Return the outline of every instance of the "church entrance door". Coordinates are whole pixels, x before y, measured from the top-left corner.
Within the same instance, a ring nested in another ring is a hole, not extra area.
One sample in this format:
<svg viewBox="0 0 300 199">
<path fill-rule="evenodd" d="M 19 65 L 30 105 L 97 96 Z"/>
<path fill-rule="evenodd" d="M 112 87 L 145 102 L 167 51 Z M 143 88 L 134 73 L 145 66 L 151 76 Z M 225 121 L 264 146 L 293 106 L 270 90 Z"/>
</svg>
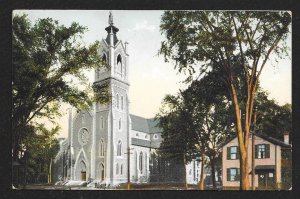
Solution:
<svg viewBox="0 0 300 199">
<path fill-rule="evenodd" d="M 81 181 L 86 181 L 86 171 L 81 171 Z"/>
</svg>

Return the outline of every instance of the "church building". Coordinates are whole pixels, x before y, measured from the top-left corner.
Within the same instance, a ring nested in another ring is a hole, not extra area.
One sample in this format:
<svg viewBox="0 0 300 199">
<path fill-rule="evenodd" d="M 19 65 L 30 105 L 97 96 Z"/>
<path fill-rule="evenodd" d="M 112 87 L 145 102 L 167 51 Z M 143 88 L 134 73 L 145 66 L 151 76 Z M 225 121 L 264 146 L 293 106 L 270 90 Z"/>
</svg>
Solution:
<svg viewBox="0 0 300 199">
<path fill-rule="evenodd" d="M 171 172 L 175 175 L 183 171 L 174 171 L 177 167 L 171 165 L 166 162 L 159 162 L 156 151 L 159 147 L 162 140 L 161 135 L 161 130 L 157 126 L 157 121 L 130 114 L 129 111 L 129 84 L 128 80 L 129 70 L 129 64 L 128 43 L 119 40 L 117 36 L 118 28 L 114 26 L 112 14 L 110 12 L 109 19 L 109 26 L 105 28 L 107 35 L 106 39 L 102 39 L 101 49 L 99 49 L 99 55 L 110 67 L 107 69 L 95 70 L 95 78 L 94 83 L 99 85 L 108 84 L 111 97 L 111 102 L 104 104 L 94 103 L 90 110 L 78 111 L 71 109 L 69 115 L 69 125 L 68 138 L 60 141 L 60 150 L 54 161 L 54 172 L 53 180 L 93 181 L 103 182 L 111 184 L 115 184 L 126 183 L 128 178 L 128 170 L 130 173 L 130 178 L 131 182 L 140 182 L 158 181 L 154 176 L 171 176 L 165 172 L 167 171 Z M 192 161 L 187 167 L 186 175 L 189 183 L 198 183 L 200 179 L 200 169 L 201 165 L 199 161 Z M 130 164 L 127 158 L 130 156 Z M 162 163 L 164 166 L 162 170 Z"/>
</svg>

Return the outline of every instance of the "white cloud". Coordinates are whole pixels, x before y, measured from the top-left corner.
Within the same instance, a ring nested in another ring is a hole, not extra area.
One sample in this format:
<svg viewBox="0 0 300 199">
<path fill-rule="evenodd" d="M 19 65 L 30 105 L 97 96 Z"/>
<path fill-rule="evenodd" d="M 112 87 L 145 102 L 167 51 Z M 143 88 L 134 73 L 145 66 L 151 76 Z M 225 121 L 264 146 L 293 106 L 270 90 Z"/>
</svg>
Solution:
<svg viewBox="0 0 300 199">
<path fill-rule="evenodd" d="M 136 23 L 134 28 L 129 28 L 128 30 L 129 32 L 136 31 L 146 30 L 149 31 L 154 31 L 156 29 L 154 25 L 152 25 L 148 24 L 148 21 L 144 20 L 145 21 Z"/>
</svg>

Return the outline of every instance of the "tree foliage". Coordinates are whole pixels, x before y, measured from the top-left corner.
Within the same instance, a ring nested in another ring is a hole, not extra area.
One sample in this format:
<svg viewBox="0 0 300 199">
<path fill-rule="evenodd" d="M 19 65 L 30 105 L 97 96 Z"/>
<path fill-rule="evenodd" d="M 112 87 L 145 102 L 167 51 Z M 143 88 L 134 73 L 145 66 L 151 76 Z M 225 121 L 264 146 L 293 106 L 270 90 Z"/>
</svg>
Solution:
<svg viewBox="0 0 300 199">
<path fill-rule="evenodd" d="M 32 129 L 34 133 L 32 136 L 28 137 L 24 140 L 23 146 L 24 156 L 20 157 L 20 161 L 23 162 L 26 168 L 26 182 L 36 183 L 41 182 L 47 183 L 47 180 L 49 175 L 51 164 L 52 159 L 54 159 L 59 149 L 59 145 L 58 141 L 55 137 L 58 133 L 61 127 L 57 126 L 49 130 L 46 128 L 44 124 L 40 124 Z"/>
<path fill-rule="evenodd" d="M 267 92 L 262 90 L 263 89 L 259 89 L 259 90 L 256 97 L 256 103 L 257 101 L 255 108 L 257 113 L 256 130 L 258 132 L 262 132 L 267 135 L 274 138 L 281 140 L 283 140 L 283 133 L 286 131 L 290 133 L 291 136 L 292 134 L 292 108 L 291 104 L 288 104 L 280 105 L 273 99 L 268 99 L 268 94 Z M 292 136 L 289 137 L 292 138 Z M 292 140 L 291 138 L 290 141 Z"/>
<path fill-rule="evenodd" d="M 30 128 L 36 118 L 46 118 L 52 122 L 55 116 L 60 116 L 60 107 L 63 102 L 71 105 L 79 109 L 84 109 L 89 108 L 93 100 L 102 101 L 110 100 L 105 88 L 96 88 L 100 95 L 93 97 L 92 87 L 85 87 L 86 77 L 83 70 L 103 67 L 107 67 L 103 63 L 98 51 L 100 43 L 96 42 L 88 46 L 82 44 L 81 38 L 87 28 L 80 25 L 74 22 L 68 27 L 61 25 L 57 21 L 50 18 L 40 19 L 34 24 L 30 22 L 26 15 L 14 15 L 12 22 L 12 54 L 13 72 L 12 93 L 13 107 L 12 111 L 13 141 L 14 160 L 18 157 L 19 150 L 25 139 L 30 135 L 24 129 Z M 81 84 L 82 88 L 78 85 Z"/>
<path fill-rule="evenodd" d="M 193 81 L 192 75 L 197 72 L 199 77 L 205 76 L 208 71 L 220 71 L 222 75 L 220 77 L 224 81 L 234 109 L 236 131 L 240 149 L 241 189 L 249 189 L 248 170 L 248 151 L 250 127 L 252 123 L 255 95 L 258 88 L 259 79 L 264 68 L 272 53 L 279 58 L 284 57 L 288 51 L 286 43 L 286 39 L 290 30 L 291 17 L 288 12 L 264 12 L 234 11 L 167 11 L 163 14 L 160 28 L 162 33 L 166 35 L 166 40 L 162 42 L 161 46 L 160 53 L 164 55 L 166 61 L 172 60 L 175 61 L 175 68 L 180 72 L 190 72 L 187 81 Z M 242 118 L 240 111 L 241 107 L 245 110 Z M 242 76 L 238 75 L 242 71 Z M 244 88 L 239 91 L 240 87 Z"/>
</svg>

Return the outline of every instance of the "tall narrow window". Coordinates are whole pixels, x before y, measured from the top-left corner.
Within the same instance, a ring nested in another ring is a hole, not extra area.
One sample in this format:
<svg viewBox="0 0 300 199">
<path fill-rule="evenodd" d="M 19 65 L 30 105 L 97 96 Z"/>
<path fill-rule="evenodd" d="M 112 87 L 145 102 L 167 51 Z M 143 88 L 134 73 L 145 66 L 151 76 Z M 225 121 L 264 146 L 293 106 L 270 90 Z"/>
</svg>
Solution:
<svg viewBox="0 0 300 199">
<path fill-rule="evenodd" d="M 117 146 L 117 156 L 121 156 L 122 152 L 122 143 L 120 139 Z"/>
<path fill-rule="evenodd" d="M 121 117 L 119 120 L 119 125 L 118 123 L 119 126 L 119 130 L 121 130 L 122 124 Z"/>
<path fill-rule="evenodd" d="M 103 54 L 102 59 L 103 64 L 105 64 L 107 61 L 106 54 Z"/>
<path fill-rule="evenodd" d="M 102 116 L 101 118 L 101 127 L 103 130 L 104 126 L 104 120 Z"/>
<path fill-rule="evenodd" d="M 122 66 L 122 59 L 120 53 L 117 57 L 117 68 L 119 69 L 117 69 L 121 76 L 122 76 L 122 71 L 123 73 L 122 69 L 123 71 Z"/>
<path fill-rule="evenodd" d="M 142 175 L 143 171 L 143 154 L 144 153 L 140 152 L 139 159 L 139 166 L 140 172 Z"/>
<path fill-rule="evenodd" d="M 125 109 L 124 108 L 124 99 L 122 95 L 121 97 L 121 110 Z"/>
<path fill-rule="evenodd" d="M 117 105 L 117 109 L 119 109 L 119 95 L 117 93 L 116 97 Z"/>
<path fill-rule="evenodd" d="M 104 156 L 104 142 L 101 138 L 99 148 L 99 154 L 100 156 Z"/>
<path fill-rule="evenodd" d="M 117 162 L 116 167 L 116 174 L 119 174 L 119 164 Z"/>
<path fill-rule="evenodd" d="M 120 169 L 120 173 L 122 176 L 123 172 L 123 164 L 121 164 Z"/>
</svg>

